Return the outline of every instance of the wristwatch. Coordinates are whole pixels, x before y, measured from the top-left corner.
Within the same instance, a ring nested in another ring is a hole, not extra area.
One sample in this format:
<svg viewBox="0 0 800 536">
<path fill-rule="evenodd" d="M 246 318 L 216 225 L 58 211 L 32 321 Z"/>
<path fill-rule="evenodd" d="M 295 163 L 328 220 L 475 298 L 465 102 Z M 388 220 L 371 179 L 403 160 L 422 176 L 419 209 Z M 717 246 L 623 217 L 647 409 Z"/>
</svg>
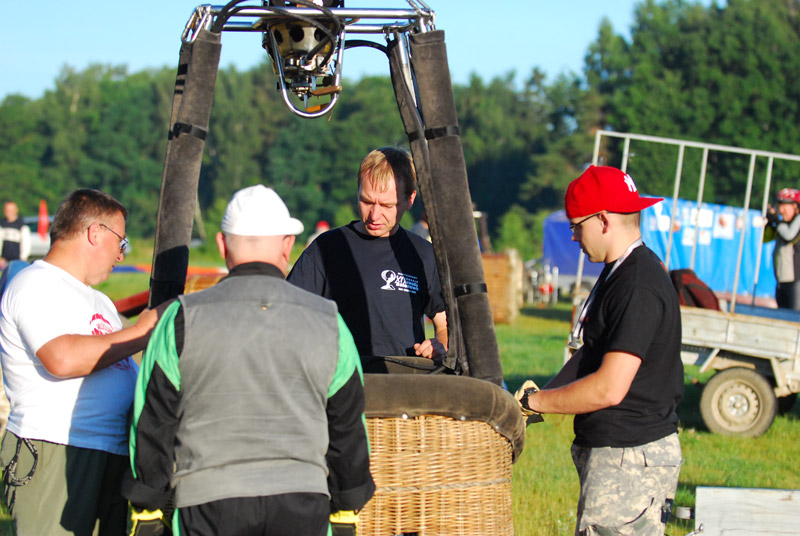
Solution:
<svg viewBox="0 0 800 536">
<path fill-rule="evenodd" d="M 524 395 L 520 403 L 521 403 L 522 407 L 530 411 L 536 411 L 531 409 L 528 404 L 528 396 L 539 391 L 538 387 L 530 387 L 523 391 Z"/>
</svg>

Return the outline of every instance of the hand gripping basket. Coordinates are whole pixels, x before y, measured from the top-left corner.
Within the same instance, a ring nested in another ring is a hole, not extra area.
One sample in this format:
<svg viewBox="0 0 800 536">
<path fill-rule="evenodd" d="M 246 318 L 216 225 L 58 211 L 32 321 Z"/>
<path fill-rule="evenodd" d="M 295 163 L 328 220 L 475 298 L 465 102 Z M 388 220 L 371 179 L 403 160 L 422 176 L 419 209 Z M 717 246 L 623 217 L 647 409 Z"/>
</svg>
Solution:
<svg viewBox="0 0 800 536">
<path fill-rule="evenodd" d="M 359 536 L 386 536 L 411 533 L 421 536 L 448 535 L 512 535 L 511 466 L 524 444 L 525 424 L 518 405 L 510 393 L 487 381 L 462 376 L 407 374 L 365 374 L 366 413 L 371 451 L 371 471 L 377 488 L 374 496 L 360 514 Z"/>
</svg>

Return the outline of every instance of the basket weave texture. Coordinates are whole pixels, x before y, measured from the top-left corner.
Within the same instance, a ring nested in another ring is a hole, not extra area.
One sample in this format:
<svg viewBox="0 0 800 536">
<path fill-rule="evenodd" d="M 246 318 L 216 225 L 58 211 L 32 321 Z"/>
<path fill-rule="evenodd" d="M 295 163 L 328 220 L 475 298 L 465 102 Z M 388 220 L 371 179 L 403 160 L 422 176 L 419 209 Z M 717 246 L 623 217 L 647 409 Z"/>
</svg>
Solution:
<svg viewBox="0 0 800 536">
<path fill-rule="evenodd" d="M 377 487 L 375 494 L 360 515 L 359 534 L 365 536 L 384 536 L 414 532 L 420 536 L 513 535 L 511 483 L 512 448 L 509 441 L 485 422 L 430 415 L 409 418 L 367 418 L 371 449 L 371 471 Z"/>
</svg>

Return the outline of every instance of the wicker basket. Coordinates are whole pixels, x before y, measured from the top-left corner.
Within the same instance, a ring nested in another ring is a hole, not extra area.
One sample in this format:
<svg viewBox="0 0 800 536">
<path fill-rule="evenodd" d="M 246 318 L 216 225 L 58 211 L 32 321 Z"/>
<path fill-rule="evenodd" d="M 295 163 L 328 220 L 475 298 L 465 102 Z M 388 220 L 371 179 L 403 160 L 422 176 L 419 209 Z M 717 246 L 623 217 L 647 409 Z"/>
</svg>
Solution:
<svg viewBox="0 0 800 536">
<path fill-rule="evenodd" d="M 185 285 L 184 294 L 188 294 L 200 291 L 210 287 L 214 285 L 226 275 L 224 274 L 220 274 L 218 275 L 196 275 L 188 277 Z"/>
<path fill-rule="evenodd" d="M 359 534 L 379 536 L 413 533 L 423 536 L 446 535 L 512 535 L 511 475 L 512 453 L 510 442 L 492 429 L 488 423 L 477 421 L 460 421 L 440 416 L 422 416 L 414 418 L 367 418 L 371 447 L 371 469 L 377 488 L 375 494 L 360 515 Z"/>
</svg>

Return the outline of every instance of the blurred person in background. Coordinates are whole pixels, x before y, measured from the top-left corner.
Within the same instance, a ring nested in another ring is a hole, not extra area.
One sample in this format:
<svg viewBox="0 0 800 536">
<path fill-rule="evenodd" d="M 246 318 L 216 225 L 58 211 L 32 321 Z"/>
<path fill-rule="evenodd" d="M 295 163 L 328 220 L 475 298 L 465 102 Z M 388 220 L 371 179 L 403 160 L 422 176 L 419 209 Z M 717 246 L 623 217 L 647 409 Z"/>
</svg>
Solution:
<svg viewBox="0 0 800 536">
<path fill-rule="evenodd" d="M 800 218 L 797 217 L 800 212 L 800 190 L 789 188 L 784 188 L 777 193 L 776 200 L 778 206 L 777 211 L 771 204 L 767 209 L 767 226 L 765 230 L 765 241 L 776 240 L 773 256 L 773 266 L 777 283 L 775 296 L 778 307 L 791 309 L 800 311 L 800 244 Z"/>
<path fill-rule="evenodd" d="M 0 270 L 6 267 L 7 264 L 15 260 L 21 260 L 26 261 L 29 256 L 31 247 L 30 238 L 30 229 L 19 216 L 19 210 L 17 204 L 13 201 L 9 200 L 4 203 L 4 219 L 0 220 Z"/>
</svg>

